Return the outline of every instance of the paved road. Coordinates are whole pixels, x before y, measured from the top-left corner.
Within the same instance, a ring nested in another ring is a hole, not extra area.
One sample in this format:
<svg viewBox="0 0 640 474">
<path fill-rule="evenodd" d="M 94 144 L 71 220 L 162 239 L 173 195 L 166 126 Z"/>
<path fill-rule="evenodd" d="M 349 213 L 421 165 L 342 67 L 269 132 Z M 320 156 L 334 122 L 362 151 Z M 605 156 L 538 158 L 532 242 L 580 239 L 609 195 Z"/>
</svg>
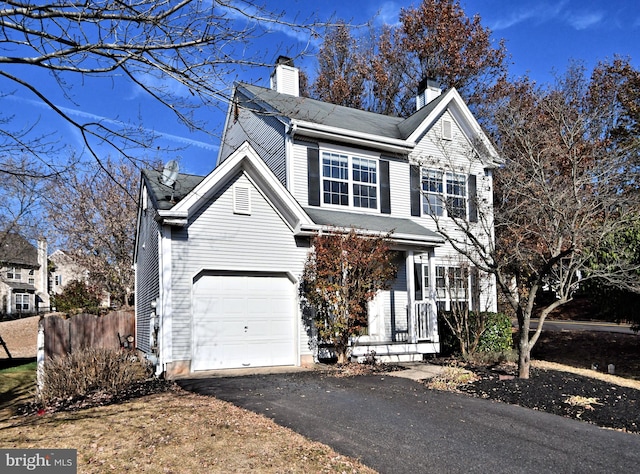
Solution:
<svg viewBox="0 0 640 474">
<path fill-rule="evenodd" d="M 609 472 L 616 473 L 637 472 L 640 465 L 640 436 L 602 429 L 589 424 L 519 407 L 475 398 L 461 394 L 430 391 L 418 382 L 384 375 L 347 378 L 328 377 L 315 372 L 298 372 L 287 374 L 258 375 L 239 377 L 179 380 L 179 384 L 189 390 L 216 397 L 265 415 L 309 438 L 327 444 L 342 454 L 360 459 L 367 465 L 383 473 L 523 473 L 557 472 L 568 473 Z"/>
<path fill-rule="evenodd" d="M 620 333 L 625 334 L 638 335 L 638 333 L 632 331 L 629 324 L 618 324 L 605 322 L 589 321 L 554 320 L 546 319 L 544 323 L 543 330 L 556 331 L 585 331 L 608 332 Z M 537 329 L 538 320 L 532 320 L 531 322 L 530 329 L 533 330 Z M 515 327 L 517 327 L 517 322 L 515 322 Z"/>
</svg>

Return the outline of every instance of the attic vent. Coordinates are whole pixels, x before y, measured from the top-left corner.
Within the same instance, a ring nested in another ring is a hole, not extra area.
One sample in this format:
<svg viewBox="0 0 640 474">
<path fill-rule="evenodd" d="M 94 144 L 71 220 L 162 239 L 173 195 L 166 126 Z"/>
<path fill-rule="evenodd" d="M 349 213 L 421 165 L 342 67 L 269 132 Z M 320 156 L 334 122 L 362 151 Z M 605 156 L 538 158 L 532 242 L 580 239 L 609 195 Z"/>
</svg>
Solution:
<svg viewBox="0 0 640 474">
<path fill-rule="evenodd" d="M 446 140 L 452 140 L 452 122 L 446 119 L 442 121 L 442 138 Z"/>
<path fill-rule="evenodd" d="M 251 215 L 251 201 L 250 188 L 245 185 L 235 185 L 233 195 L 233 213 L 238 214 Z"/>
</svg>

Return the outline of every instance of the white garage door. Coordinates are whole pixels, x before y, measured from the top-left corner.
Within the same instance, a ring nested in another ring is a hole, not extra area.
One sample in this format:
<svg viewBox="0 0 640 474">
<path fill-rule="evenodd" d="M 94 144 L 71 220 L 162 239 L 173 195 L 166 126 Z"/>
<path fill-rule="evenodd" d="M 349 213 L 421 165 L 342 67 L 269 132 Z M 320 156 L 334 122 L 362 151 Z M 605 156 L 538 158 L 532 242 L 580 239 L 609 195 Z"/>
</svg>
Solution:
<svg viewBox="0 0 640 474">
<path fill-rule="evenodd" d="M 202 275 L 194 284 L 193 345 L 192 370 L 202 370 L 264 366 L 295 365 L 294 310 L 294 285 L 285 275 L 255 274 L 246 275 L 230 274 L 212 275 Z"/>
</svg>

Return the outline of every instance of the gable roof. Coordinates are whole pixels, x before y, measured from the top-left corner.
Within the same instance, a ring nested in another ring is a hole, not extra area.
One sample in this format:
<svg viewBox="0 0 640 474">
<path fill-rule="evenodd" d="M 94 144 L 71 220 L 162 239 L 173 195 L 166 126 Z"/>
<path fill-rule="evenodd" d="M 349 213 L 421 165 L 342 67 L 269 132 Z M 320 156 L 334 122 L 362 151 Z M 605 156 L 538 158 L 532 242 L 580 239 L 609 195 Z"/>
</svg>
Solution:
<svg viewBox="0 0 640 474">
<path fill-rule="evenodd" d="M 303 208 L 275 176 L 249 144 L 245 142 L 228 159 L 221 163 L 206 177 L 192 176 L 181 185 L 179 196 L 176 192 L 173 203 L 161 198 L 164 191 L 161 186 L 154 185 L 148 188 L 150 193 L 161 193 L 152 200 L 162 221 L 167 225 L 184 226 L 188 224 L 188 219 L 217 192 L 225 187 L 229 180 L 243 171 L 268 199 L 296 235 L 314 235 L 321 231 L 331 231 L 354 228 L 364 234 L 381 234 L 392 233 L 391 240 L 398 244 L 409 244 L 415 246 L 431 246 L 441 244 L 445 241 L 440 235 L 408 219 L 314 208 Z M 157 172 L 145 172 L 145 183 L 162 174 Z"/>
<path fill-rule="evenodd" d="M 0 264 L 21 266 L 38 268 L 40 265 L 38 261 L 38 253 L 36 247 L 29 243 L 25 238 L 18 234 L 13 232 L 0 233 Z"/>
<path fill-rule="evenodd" d="M 178 174 L 174 186 L 170 187 L 162 184 L 161 179 L 163 175 L 162 171 L 150 170 L 142 170 L 143 181 L 146 185 L 155 208 L 161 210 L 166 210 L 170 209 L 178 202 L 188 195 L 204 178 L 203 176 L 181 173 Z"/>
<path fill-rule="evenodd" d="M 435 124 L 445 110 L 449 110 L 460 124 L 462 129 L 472 142 L 483 147 L 483 153 L 489 166 L 501 164 L 501 159 L 460 95 L 455 88 L 449 89 L 407 118 L 400 118 L 333 104 L 309 98 L 284 94 L 268 88 L 241 83 L 236 86 L 236 99 L 239 106 L 248 108 L 262 113 L 273 114 L 292 127 L 291 133 L 297 133 L 321 139 L 342 139 L 352 143 L 377 147 L 387 151 L 407 154 L 412 151 L 422 134 Z"/>
</svg>

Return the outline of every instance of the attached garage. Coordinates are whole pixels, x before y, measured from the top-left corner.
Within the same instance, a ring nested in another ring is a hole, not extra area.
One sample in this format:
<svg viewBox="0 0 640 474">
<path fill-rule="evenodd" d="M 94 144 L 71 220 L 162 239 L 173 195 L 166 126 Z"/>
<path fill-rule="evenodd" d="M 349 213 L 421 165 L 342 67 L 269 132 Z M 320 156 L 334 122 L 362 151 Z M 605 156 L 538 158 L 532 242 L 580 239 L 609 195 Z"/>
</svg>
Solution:
<svg viewBox="0 0 640 474">
<path fill-rule="evenodd" d="M 296 363 L 295 285 L 285 273 L 257 273 L 204 272 L 193 283 L 193 317 L 192 321 L 193 347 L 191 369 L 195 371 L 215 369 L 291 365 Z"/>
</svg>

